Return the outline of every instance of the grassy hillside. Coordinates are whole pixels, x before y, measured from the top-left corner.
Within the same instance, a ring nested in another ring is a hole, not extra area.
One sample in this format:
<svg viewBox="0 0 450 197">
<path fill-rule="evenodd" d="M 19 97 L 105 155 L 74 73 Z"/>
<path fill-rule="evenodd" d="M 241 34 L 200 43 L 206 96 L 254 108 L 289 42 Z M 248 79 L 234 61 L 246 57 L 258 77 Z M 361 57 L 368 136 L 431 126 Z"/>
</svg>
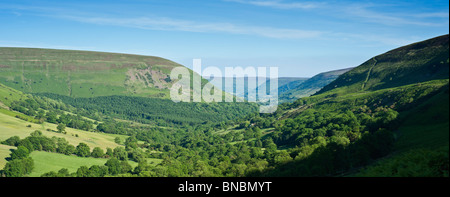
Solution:
<svg viewBox="0 0 450 197">
<path fill-rule="evenodd" d="M 27 98 L 29 97 L 25 94 L 12 88 L 6 86 L 0 83 L 0 108 L 4 108 L 7 109 L 9 105 L 10 106 L 13 101 L 16 101 Z"/>
<path fill-rule="evenodd" d="M 256 106 L 245 104 L 231 105 L 227 103 L 212 104 L 196 103 L 175 103 L 170 100 L 170 88 L 177 80 L 171 80 L 169 75 L 173 68 L 182 66 L 174 62 L 158 57 L 111 53 L 83 51 L 23 48 L 0 48 L 0 85 L 0 107 L 7 108 L 13 100 L 24 100 L 24 95 L 19 92 L 49 96 L 56 99 L 62 98 L 66 103 L 71 98 L 86 99 L 80 102 L 68 102 L 76 107 L 86 107 L 83 102 L 90 98 L 98 100 L 107 99 L 109 106 L 102 105 L 102 109 L 96 109 L 90 114 L 83 114 L 98 117 L 100 112 L 118 118 L 150 124 L 156 124 L 164 126 L 183 123 L 190 124 L 196 124 L 208 121 L 220 122 L 242 117 L 256 110 Z M 202 84 L 208 83 L 206 79 L 202 79 Z M 190 70 L 191 76 L 197 74 Z M 144 102 L 145 108 L 141 107 Z"/>
<path fill-rule="evenodd" d="M 26 93 L 52 93 L 74 97 L 90 97 L 116 95 L 132 95 L 145 97 L 164 98 L 169 98 L 169 89 L 173 83 L 169 77 L 172 68 L 182 66 L 174 62 L 158 57 L 123 54 L 98 52 L 65 50 L 22 48 L 8 48 L 0 47 L 0 83 Z"/>
<path fill-rule="evenodd" d="M 96 133 L 69 128 L 66 129 L 67 134 L 52 132 L 56 130 L 57 125 L 50 123 L 37 124 L 28 122 L 17 118 L 13 116 L 6 115 L 0 111 L 0 141 L 6 140 L 10 137 L 14 136 L 18 136 L 22 139 L 26 137 L 31 133 L 36 130 L 40 130 L 45 136 L 52 137 L 52 136 L 65 138 L 69 143 L 75 146 L 82 142 L 87 144 L 91 147 L 99 147 L 105 150 L 107 147 L 114 148 L 120 146 L 113 141 L 116 136 L 112 135 L 108 135 L 101 133 Z M 53 131 L 47 131 L 47 129 L 51 130 Z"/>
<path fill-rule="evenodd" d="M 448 176 L 449 164 L 448 160 L 449 142 L 449 72 L 448 35 L 432 39 L 399 48 L 378 56 L 342 75 L 313 96 L 300 99 L 291 104 L 282 105 L 276 116 L 279 120 L 274 123 L 275 131 L 269 135 L 277 146 L 288 147 L 288 153 L 291 157 L 284 157 L 284 162 L 263 171 L 262 176 Z"/>
<path fill-rule="evenodd" d="M 37 124 L 22 120 L 15 117 L 15 114 L 21 114 L 17 112 L 12 112 L 8 110 L 4 110 L 0 109 L 0 142 L 14 136 L 18 136 L 21 140 L 28 136 L 33 132 L 37 130 L 41 131 L 45 136 L 63 138 L 67 140 L 69 144 L 76 146 L 80 143 L 86 143 L 90 148 L 99 147 L 105 150 L 108 148 L 114 148 L 122 145 L 115 143 L 114 140 L 117 137 L 121 138 L 123 142 L 123 139 L 129 136 L 98 133 L 96 133 L 69 128 L 66 128 L 66 134 L 52 132 L 56 130 L 57 125 L 50 123 Z M 4 145 L 0 145 L 0 169 L 2 169 L 6 163 L 6 159 L 10 156 L 11 152 L 10 149 L 15 149 L 16 147 Z M 9 113 L 13 113 L 12 115 Z"/>
<path fill-rule="evenodd" d="M 0 105 L 0 141 L 6 140 L 8 138 L 14 136 L 18 136 L 22 138 L 28 137 L 30 133 L 36 130 L 40 130 L 45 135 L 51 137 L 53 136 L 66 138 L 69 143 L 76 146 L 81 142 L 88 144 L 91 147 L 100 147 L 104 149 L 108 147 L 112 148 L 120 146 L 114 142 L 115 135 L 107 135 L 100 133 L 96 133 L 70 128 L 66 128 L 66 134 L 52 132 L 57 130 L 57 124 L 46 122 L 39 124 L 35 117 L 29 116 L 19 112 L 8 109 L 12 102 L 33 98 L 29 95 L 28 95 L 4 85 L 0 83 L 0 102 L 4 103 L 3 107 Z M 17 118 L 18 115 L 22 118 Z"/>
<path fill-rule="evenodd" d="M 326 94 L 309 97 L 298 100 L 281 111 L 281 117 L 274 123 L 275 131 L 269 135 L 278 147 L 286 147 L 293 160 L 281 163 L 264 171 L 258 176 L 444 176 L 448 175 L 448 148 L 449 144 L 448 103 L 448 80 L 437 80 L 409 85 L 332 97 Z M 419 161 L 426 158 L 428 163 L 423 164 Z M 354 173 L 363 170 L 360 174 Z"/>
<path fill-rule="evenodd" d="M 399 150 L 404 150 L 414 148 L 428 148 L 433 149 L 449 145 L 449 86 L 447 85 L 442 88 L 440 92 L 410 110 L 404 112 L 401 118 L 402 122 L 397 131 L 399 138 L 396 149 Z"/>
<path fill-rule="evenodd" d="M 435 38 L 401 47 L 375 57 L 367 61 L 361 65 L 340 76 L 334 81 L 320 90 L 317 94 L 326 93 L 337 93 L 342 94 L 363 91 L 370 91 L 422 82 L 437 79 L 447 79 L 449 75 L 449 35 L 444 35 Z"/>
<path fill-rule="evenodd" d="M 360 172 L 351 176 L 401 176 L 405 177 L 416 176 L 422 177 L 437 176 L 447 173 L 448 177 L 448 170 L 449 161 L 448 157 L 449 145 L 449 85 L 442 87 L 440 92 L 410 110 L 404 112 L 400 118 L 401 123 L 396 132 L 398 139 L 395 145 L 395 152 L 390 156 L 380 160 L 364 169 Z"/>
<path fill-rule="evenodd" d="M 346 72 L 351 70 L 351 68 L 347 68 L 349 69 L 344 69 L 326 72 L 318 74 L 309 79 L 305 81 L 295 81 L 282 86 L 279 89 L 279 102 L 291 102 L 303 97 L 309 96 L 314 94 L 325 86 L 332 82 L 341 75 Z"/>
</svg>

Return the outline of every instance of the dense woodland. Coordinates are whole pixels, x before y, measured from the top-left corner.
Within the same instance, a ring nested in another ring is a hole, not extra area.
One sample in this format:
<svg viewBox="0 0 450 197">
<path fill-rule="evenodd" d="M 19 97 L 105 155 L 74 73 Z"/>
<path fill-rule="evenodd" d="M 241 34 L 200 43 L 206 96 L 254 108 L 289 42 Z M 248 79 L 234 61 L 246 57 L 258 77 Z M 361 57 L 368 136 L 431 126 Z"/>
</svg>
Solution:
<svg viewBox="0 0 450 197">
<path fill-rule="evenodd" d="M 303 98 L 291 104 L 282 104 L 276 113 L 270 114 L 251 113 L 238 121 L 206 122 L 199 124 L 188 124 L 170 128 L 141 126 L 134 126 L 127 122 L 121 122 L 110 119 L 97 125 L 88 120 L 84 120 L 81 115 L 64 115 L 64 109 L 72 113 L 89 111 L 89 109 L 78 108 L 45 98 L 35 96 L 22 102 L 13 103 L 13 106 L 38 120 L 50 121 L 70 126 L 72 121 L 90 124 L 89 131 L 130 135 L 122 148 L 103 150 L 80 144 L 76 147 L 70 145 L 62 138 L 49 138 L 36 131 L 24 139 L 13 137 L 1 143 L 19 147 L 11 154 L 11 160 L 2 172 L 6 176 L 22 176 L 28 174 L 32 159 L 26 156 L 13 157 L 19 152 L 44 151 L 77 156 L 105 157 L 110 159 L 104 166 L 83 166 L 75 173 L 68 173 L 66 169 L 47 173 L 42 176 L 195 176 L 334 176 L 343 174 L 369 164 L 393 152 L 396 138 L 395 130 L 400 123 L 399 116 L 403 111 L 439 93 L 448 92 L 448 84 L 443 86 L 433 83 L 407 87 L 334 102 L 333 95 Z M 434 166 L 433 176 L 448 176 L 448 161 L 440 157 L 435 157 L 441 162 L 442 166 Z M 164 159 L 158 166 L 148 165 L 145 158 L 153 158 Z M 139 165 L 133 169 L 125 162 L 129 160 L 137 161 Z M 96 113 L 103 118 L 108 117 L 103 113 Z M 125 119 L 133 120 L 133 116 L 124 116 Z M 422 150 L 423 154 L 427 154 L 427 150 Z M 292 112 L 293 108 L 300 111 Z M 30 110 L 37 111 L 34 115 Z"/>
<path fill-rule="evenodd" d="M 150 98 L 121 96 L 114 96 L 87 98 L 74 98 L 47 93 L 45 94 L 35 94 L 54 99 L 75 107 L 81 109 L 79 114 L 99 120 L 105 116 L 133 121 L 148 124 L 155 124 L 159 126 L 172 126 L 201 124 L 209 122 L 219 122 L 233 120 L 241 118 L 248 114 L 256 111 L 258 107 L 254 104 L 245 102 L 241 103 L 196 103 L 180 103 L 174 104 L 171 100 Z"/>
</svg>

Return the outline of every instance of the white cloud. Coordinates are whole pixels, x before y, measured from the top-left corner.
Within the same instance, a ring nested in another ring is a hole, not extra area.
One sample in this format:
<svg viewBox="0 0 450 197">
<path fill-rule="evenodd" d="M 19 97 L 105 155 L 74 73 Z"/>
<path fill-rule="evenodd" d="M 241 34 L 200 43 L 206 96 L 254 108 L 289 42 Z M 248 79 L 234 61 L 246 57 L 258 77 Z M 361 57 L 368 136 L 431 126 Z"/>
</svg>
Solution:
<svg viewBox="0 0 450 197">
<path fill-rule="evenodd" d="M 226 0 L 224 1 L 253 5 L 258 6 L 275 8 L 280 9 L 309 9 L 318 7 L 321 3 L 305 2 L 287 2 L 279 0 Z"/>
<path fill-rule="evenodd" d="M 131 18 L 119 18 L 97 17 L 61 16 L 64 18 L 75 21 L 101 25 L 110 25 L 145 29 L 156 30 L 175 31 L 217 33 L 223 33 L 260 36 L 269 38 L 288 39 L 299 39 L 319 37 L 324 32 L 306 30 L 292 29 L 258 26 L 239 25 L 230 23 L 219 23 L 201 22 L 182 20 L 167 18 L 151 18 L 147 17 Z"/>
</svg>

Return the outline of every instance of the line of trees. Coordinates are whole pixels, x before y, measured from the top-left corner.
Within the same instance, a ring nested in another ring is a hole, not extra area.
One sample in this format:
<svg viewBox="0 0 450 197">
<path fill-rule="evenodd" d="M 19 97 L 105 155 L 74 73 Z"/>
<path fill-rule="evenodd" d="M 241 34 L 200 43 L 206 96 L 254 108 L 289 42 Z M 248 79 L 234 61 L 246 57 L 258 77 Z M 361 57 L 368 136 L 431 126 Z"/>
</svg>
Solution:
<svg viewBox="0 0 450 197">
<path fill-rule="evenodd" d="M 63 124 L 68 127 L 87 131 L 91 131 L 94 127 L 94 123 L 91 121 L 86 119 L 79 115 L 71 115 L 66 112 L 77 111 L 73 107 L 69 107 L 62 103 L 56 102 L 47 98 L 31 97 L 26 99 L 12 102 L 10 107 L 12 110 L 20 112 L 26 115 L 35 119 L 34 123 L 40 123 L 47 122 L 57 124 Z M 19 116 L 19 118 L 30 121 L 24 118 Z"/>
<path fill-rule="evenodd" d="M 2 172 L 3 176 L 10 177 L 21 177 L 31 173 L 34 167 L 34 163 L 33 159 L 29 156 L 30 151 L 25 147 L 23 146 L 18 146 L 17 149 L 13 150 L 11 154 L 10 155 L 9 160 L 6 164 Z"/>
<path fill-rule="evenodd" d="M 131 172 L 133 170 L 127 161 L 132 160 L 139 163 L 146 163 L 148 155 L 140 149 L 136 138 L 132 136 L 126 139 L 124 143 L 125 147 L 119 146 L 113 149 L 111 148 L 107 148 L 105 153 L 103 149 L 96 147 L 92 149 L 85 143 L 79 143 L 76 147 L 70 144 L 63 138 L 59 138 L 55 137 L 49 138 L 43 135 L 41 131 L 36 130 L 27 137 L 21 140 L 18 136 L 11 137 L 0 143 L 10 146 L 15 146 L 18 148 L 12 151 L 9 162 L 8 161 L 3 171 L 3 175 L 7 177 L 20 177 L 29 174 L 33 168 L 34 164 L 32 158 L 28 155 L 33 151 L 42 151 L 58 153 L 68 155 L 75 155 L 80 157 L 111 158 L 106 162 L 105 166 L 94 166 L 88 169 L 86 166 L 82 166 L 75 174 L 68 173 L 67 169 L 62 169 L 57 172 L 50 172 L 43 175 L 44 176 L 53 176 L 57 177 L 66 176 L 76 176 L 80 177 L 93 176 L 101 176 L 114 175 Z M 141 164 L 141 168 L 146 165 Z"/>
<path fill-rule="evenodd" d="M 82 157 L 86 157 L 91 156 L 90 147 L 84 143 L 80 143 L 76 147 L 68 143 L 65 138 L 61 138 L 55 137 L 49 138 L 43 135 L 41 131 L 37 130 L 33 132 L 27 138 L 21 139 L 17 136 L 11 137 L 1 143 L 6 145 L 13 146 L 22 146 L 26 148 L 31 152 L 34 151 L 42 151 L 59 153 L 67 155 L 76 155 Z M 96 156 L 99 154 L 95 154 Z M 100 156 L 103 157 L 103 155 Z"/>
<path fill-rule="evenodd" d="M 79 167 L 75 173 L 69 173 L 68 169 L 64 168 L 60 169 L 58 172 L 52 171 L 42 174 L 41 177 L 96 177 L 115 176 L 121 174 L 132 173 L 133 169 L 131 165 L 126 161 L 122 161 L 114 157 L 110 158 L 104 165 L 94 165 L 89 167 L 85 166 Z"/>
</svg>

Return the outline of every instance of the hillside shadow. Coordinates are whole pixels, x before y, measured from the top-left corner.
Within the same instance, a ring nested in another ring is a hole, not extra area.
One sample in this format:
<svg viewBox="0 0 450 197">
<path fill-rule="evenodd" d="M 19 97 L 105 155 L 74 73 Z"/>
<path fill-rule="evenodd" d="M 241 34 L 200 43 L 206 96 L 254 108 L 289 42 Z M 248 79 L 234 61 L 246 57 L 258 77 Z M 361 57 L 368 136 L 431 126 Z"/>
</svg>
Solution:
<svg viewBox="0 0 450 197">
<path fill-rule="evenodd" d="M 364 135 L 361 139 L 347 146 L 346 146 L 332 142 L 322 147 L 317 148 L 311 155 L 306 158 L 301 160 L 297 160 L 279 165 L 274 168 L 270 168 L 264 171 L 254 171 L 247 174 L 247 176 L 254 177 L 319 177 L 340 176 L 348 173 L 348 172 L 366 165 L 374 161 L 387 155 L 393 151 L 394 143 L 394 136 L 393 132 L 384 129 L 373 133 Z"/>
</svg>

